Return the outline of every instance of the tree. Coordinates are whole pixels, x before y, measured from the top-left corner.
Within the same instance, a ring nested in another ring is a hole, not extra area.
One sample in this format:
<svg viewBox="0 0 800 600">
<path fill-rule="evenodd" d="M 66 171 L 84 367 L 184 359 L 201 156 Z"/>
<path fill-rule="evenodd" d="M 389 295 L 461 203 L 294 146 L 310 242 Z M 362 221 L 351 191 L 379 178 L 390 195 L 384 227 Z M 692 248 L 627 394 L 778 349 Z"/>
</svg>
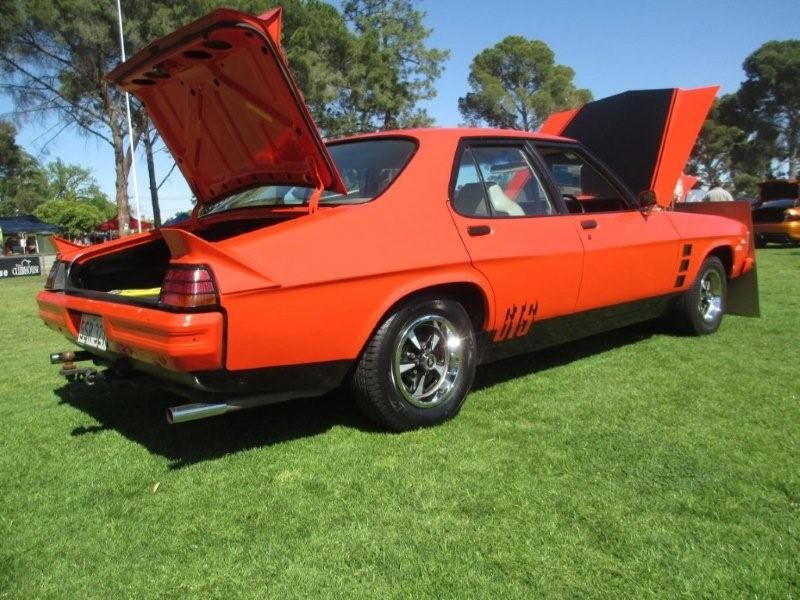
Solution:
<svg viewBox="0 0 800 600">
<path fill-rule="evenodd" d="M 32 0 L 13 0 L 5 4 L 0 15 L 0 64 L 7 77 L 2 89 L 14 99 L 19 114 L 35 119 L 48 113 L 56 115 L 63 124 L 62 130 L 72 127 L 83 134 L 96 137 L 109 145 L 113 150 L 116 174 L 116 204 L 121 226 L 129 221 L 127 187 L 132 151 L 138 140 L 127 140 L 127 133 L 123 94 L 103 79 L 103 75 L 119 62 L 119 53 L 116 10 L 113 3 L 100 3 L 83 0 L 66 0 L 57 4 Z M 129 34 L 140 29 L 142 16 L 147 17 L 150 13 L 131 10 L 142 6 L 137 0 L 125 0 L 122 4 L 127 17 L 126 28 Z"/>
<path fill-rule="evenodd" d="M 777 152 L 774 157 L 789 178 L 797 178 L 800 167 L 800 40 L 769 41 L 745 59 L 743 66 L 746 78 L 736 95 L 744 112 L 750 116 L 747 130 L 753 141 L 767 145 L 773 145 Z"/>
<path fill-rule="evenodd" d="M 47 175 L 52 199 L 74 201 L 85 200 L 98 194 L 102 195 L 92 175 L 90 170 L 77 165 L 67 165 L 60 159 L 47 164 Z"/>
<path fill-rule="evenodd" d="M 434 98 L 435 92 L 434 82 L 441 73 L 443 63 L 449 55 L 448 51 L 427 47 L 426 42 L 432 31 L 423 26 L 424 12 L 415 9 L 412 0 L 347 0 L 343 6 L 344 15 L 358 36 L 353 42 L 354 59 L 345 74 L 348 94 L 343 103 L 343 116 L 349 129 L 355 132 L 413 126 L 429 125 L 432 121 L 425 111 L 417 106 L 418 101 Z"/>
<path fill-rule="evenodd" d="M 774 127 L 758 119 L 755 114 L 742 105 L 739 91 L 723 96 L 715 106 L 715 120 L 724 125 L 735 127 L 744 132 L 744 140 L 729 148 L 731 171 L 731 179 L 744 181 L 751 177 L 759 181 L 777 176 L 775 158 L 780 153 L 776 143 Z"/>
<path fill-rule="evenodd" d="M 687 165 L 687 172 L 698 176 L 703 184 L 711 187 L 716 181 L 729 187 L 736 174 L 735 149 L 747 142 L 747 136 L 742 129 L 734 125 L 727 124 L 720 117 L 721 112 L 720 106 L 725 107 L 731 100 L 736 100 L 731 96 L 727 96 L 715 102 L 704 124 Z"/>
<path fill-rule="evenodd" d="M 327 135 L 339 135 L 363 130 L 427 121 L 427 116 L 416 108 L 416 101 L 434 96 L 433 82 L 447 53 L 425 48 L 424 41 L 430 32 L 422 26 L 423 13 L 412 8 L 411 0 L 351 0 L 348 4 L 354 31 L 349 30 L 341 12 L 321 0 L 285 0 L 284 44 L 288 62 L 294 71 L 313 114 Z M 0 71 L 4 75 L 0 90 L 14 99 L 17 118 L 39 119 L 53 113 L 63 125 L 56 135 L 69 127 L 107 143 L 114 155 L 117 215 L 122 229 L 129 219 L 128 180 L 133 150 L 148 126 L 146 117 L 136 102 L 132 102 L 136 127 L 135 139 L 129 141 L 122 93 L 102 77 L 120 62 L 115 4 L 82 0 L 62 0 L 56 4 L 34 0 L 8 0 L 0 4 Z M 152 0 L 122 0 L 127 54 L 220 5 L 218 0 L 187 0 L 183 2 L 156 2 Z M 154 212 L 159 213 L 153 154 L 157 139 L 153 135 L 145 142 Z M 233 0 L 227 4 L 255 15 L 268 8 L 256 0 Z"/>
<path fill-rule="evenodd" d="M 757 192 L 757 183 L 768 178 L 784 176 L 797 178 L 798 174 L 800 143 L 800 41 L 768 42 L 746 58 L 743 66 L 747 77 L 735 94 L 726 95 L 717 102 L 701 133 L 688 166 L 708 184 L 714 179 L 722 179 L 740 195 L 754 196 Z"/>
<path fill-rule="evenodd" d="M 91 231 L 99 224 L 105 220 L 100 211 L 89 203 L 64 200 L 50 200 L 43 203 L 36 208 L 34 215 L 43 221 L 57 226 L 68 235 L 72 237 Z"/>
<path fill-rule="evenodd" d="M 0 177 L 4 178 L 8 177 L 18 169 L 23 152 L 22 148 L 16 143 L 16 129 L 13 124 L 5 120 L 0 120 Z"/>
<path fill-rule="evenodd" d="M 318 126 L 324 135 L 334 137 L 352 133 L 356 130 L 352 125 L 353 120 L 347 113 L 348 84 L 347 75 L 354 63 L 357 43 L 355 35 L 349 30 L 342 14 L 333 5 L 314 0 L 302 2 L 283 2 L 284 12 L 282 45 L 293 75 Z"/>
<path fill-rule="evenodd" d="M 101 190 L 90 170 L 76 165 L 66 164 L 58 159 L 47 165 L 46 172 L 49 190 L 48 198 L 54 200 L 62 200 L 70 202 L 82 202 L 96 208 L 104 221 L 113 218 L 116 213 L 116 206 L 108 201 L 107 197 Z"/>
<path fill-rule="evenodd" d="M 48 195 L 48 189 L 46 177 L 38 161 L 22 149 L 16 142 L 16 130 L 12 123 L 0 120 L 0 216 L 12 216 L 22 214 L 30 214 L 38 204 L 47 199 Z"/>
<path fill-rule="evenodd" d="M 458 101 L 460 111 L 467 122 L 473 125 L 484 123 L 497 127 L 518 129 L 529 131 L 537 129 L 546 116 L 555 111 L 576 107 L 591 100 L 592 96 L 589 90 L 576 88 L 573 82 L 574 72 L 570 67 L 556 64 L 554 53 L 543 41 L 528 39 L 521 36 L 508 36 L 499 43 L 482 51 L 474 58 L 470 68 L 469 81 L 470 91 Z"/>
</svg>

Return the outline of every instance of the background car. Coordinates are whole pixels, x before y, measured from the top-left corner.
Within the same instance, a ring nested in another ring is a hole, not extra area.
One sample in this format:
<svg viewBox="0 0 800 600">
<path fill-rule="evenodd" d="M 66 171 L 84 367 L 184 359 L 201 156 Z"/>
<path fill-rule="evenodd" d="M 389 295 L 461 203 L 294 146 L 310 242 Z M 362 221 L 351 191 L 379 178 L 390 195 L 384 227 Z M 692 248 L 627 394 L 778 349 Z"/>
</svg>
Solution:
<svg viewBox="0 0 800 600">
<path fill-rule="evenodd" d="M 753 206 L 752 215 L 754 227 L 756 247 L 765 247 L 768 243 L 793 244 L 800 244 L 800 183 L 796 180 L 772 180 L 761 182 L 758 203 Z"/>
</svg>

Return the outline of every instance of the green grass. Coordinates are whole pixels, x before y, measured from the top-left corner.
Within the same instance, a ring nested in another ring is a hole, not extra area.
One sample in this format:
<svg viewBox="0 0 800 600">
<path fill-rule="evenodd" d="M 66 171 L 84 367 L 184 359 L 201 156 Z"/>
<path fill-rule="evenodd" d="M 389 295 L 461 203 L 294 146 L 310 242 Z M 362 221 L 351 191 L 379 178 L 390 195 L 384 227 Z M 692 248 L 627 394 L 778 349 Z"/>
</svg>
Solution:
<svg viewBox="0 0 800 600">
<path fill-rule="evenodd" d="M 0 596 L 7 597 L 440 597 L 465 598 L 567 596 L 800 597 L 800 249 L 770 249 L 759 252 L 762 319 L 727 317 L 717 335 L 700 338 L 672 336 L 654 325 L 642 326 L 481 368 L 472 394 L 458 418 L 442 427 L 398 435 L 373 430 L 344 394 L 289 403 L 171 427 L 163 423 L 163 408 L 180 401 L 155 388 L 140 389 L 124 383 L 91 388 L 65 386 L 46 354 L 68 345 L 38 321 L 33 296 L 42 280 L 0 281 Z"/>
</svg>

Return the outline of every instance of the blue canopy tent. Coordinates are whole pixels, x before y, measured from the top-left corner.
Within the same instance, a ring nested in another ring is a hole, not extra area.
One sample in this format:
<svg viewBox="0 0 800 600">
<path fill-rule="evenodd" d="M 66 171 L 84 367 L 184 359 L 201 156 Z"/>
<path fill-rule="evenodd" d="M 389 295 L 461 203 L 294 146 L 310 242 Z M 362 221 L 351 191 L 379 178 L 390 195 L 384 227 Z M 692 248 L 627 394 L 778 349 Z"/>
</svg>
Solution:
<svg viewBox="0 0 800 600">
<path fill-rule="evenodd" d="M 3 248 L 5 248 L 5 238 L 14 237 L 21 235 L 26 236 L 35 236 L 37 249 L 37 253 L 55 253 L 49 241 L 49 236 L 58 233 L 58 228 L 44 222 L 32 215 L 23 215 L 12 217 L 0 217 L 0 235 L 3 239 Z M 19 252 L 22 252 L 21 247 Z"/>
<path fill-rule="evenodd" d="M 0 217 L 0 228 L 4 235 L 19 234 L 19 233 L 44 234 L 54 234 L 58 232 L 57 227 L 44 222 L 32 215 L 22 215 L 24 216 L 6 217 Z"/>
</svg>

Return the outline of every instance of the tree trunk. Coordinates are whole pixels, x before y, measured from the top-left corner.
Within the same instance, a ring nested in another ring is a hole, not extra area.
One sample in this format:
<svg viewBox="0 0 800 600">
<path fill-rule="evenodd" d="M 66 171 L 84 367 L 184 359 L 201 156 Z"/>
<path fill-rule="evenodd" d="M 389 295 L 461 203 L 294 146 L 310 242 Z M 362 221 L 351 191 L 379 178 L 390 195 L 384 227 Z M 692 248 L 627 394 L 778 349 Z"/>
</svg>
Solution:
<svg viewBox="0 0 800 600">
<path fill-rule="evenodd" d="M 158 192 L 158 187 L 155 170 L 153 154 L 153 141 L 151 137 L 151 132 L 148 128 L 143 134 L 143 138 L 147 163 L 151 199 L 154 221 L 154 227 L 157 228 L 161 226 L 161 219 Z"/>
<path fill-rule="evenodd" d="M 124 144 L 125 135 L 118 108 L 111 96 L 108 87 L 104 85 L 103 92 L 104 105 L 109 117 L 109 126 L 112 136 L 112 144 L 114 152 L 116 178 L 115 183 L 118 229 L 119 236 L 123 237 L 129 234 L 130 209 L 128 199 L 128 184 L 129 162 L 126 155 Z M 133 140 L 129 140 L 129 151 L 132 151 Z"/>
<path fill-rule="evenodd" d="M 398 122 L 396 114 L 392 110 L 388 110 L 384 112 L 383 126 L 383 130 L 393 130 L 398 128 Z"/>
<path fill-rule="evenodd" d="M 795 180 L 798 178 L 800 163 L 800 119 L 790 117 L 789 122 L 788 130 L 786 134 L 787 139 L 788 159 L 788 178 Z"/>
<path fill-rule="evenodd" d="M 115 181 L 118 230 L 119 236 L 123 237 L 129 234 L 130 209 L 128 199 L 128 170 L 126 162 L 122 136 L 112 126 L 112 134 L 114 141 L 114 152 L 116 181 Z"/>
</svg>

